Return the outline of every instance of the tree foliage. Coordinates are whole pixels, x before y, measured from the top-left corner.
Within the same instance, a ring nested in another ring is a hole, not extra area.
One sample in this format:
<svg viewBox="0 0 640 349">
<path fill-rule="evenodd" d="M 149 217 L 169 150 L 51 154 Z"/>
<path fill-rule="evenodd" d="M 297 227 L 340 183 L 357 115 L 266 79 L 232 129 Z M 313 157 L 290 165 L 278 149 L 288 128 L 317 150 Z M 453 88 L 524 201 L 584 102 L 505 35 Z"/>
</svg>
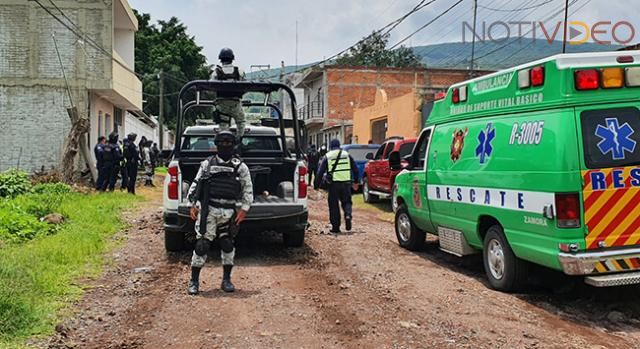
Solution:
<svg viewBox="0 0 640 349">
<path fill-rule="evenodd" d="M 158 20 L 157 25 L 151 23 L 151 15 L 135 12 L 138 22 L 139 28 L 135 36 L 135 68 L 136 72 L 143 75 L 142 79 L 145 104 L 144 111 L 148 114 L 159 115 L 159 72 L 163 70 L 164 90 L 165 95 L 164 102 L 164 108 L 165 124 L 171 129 L 175 129 L 178 98 L 177 93 L 187 81 L 198 79 L 208 79 L 211 73 L 211 68 L 207 63 L 206 57 L 202 53 L 203 48 L 197 45 L 194 36 L 187 35 L 187 27 L 174 16 L 167 21 Z"/>
<path fill-rule="evenodd" d="M 392 50 L 387 48 L 390 34 L 381 35 L 383 34 L 374 31 L 372 34 L 366 37 L 353 47 L 346 53 L 337 58 L 335 62 L 338 65 L 377 67 L 421 67 L 422 64 L 411 48 L 408 48 L 403 45 L 396 49 Z"/>
</svg>

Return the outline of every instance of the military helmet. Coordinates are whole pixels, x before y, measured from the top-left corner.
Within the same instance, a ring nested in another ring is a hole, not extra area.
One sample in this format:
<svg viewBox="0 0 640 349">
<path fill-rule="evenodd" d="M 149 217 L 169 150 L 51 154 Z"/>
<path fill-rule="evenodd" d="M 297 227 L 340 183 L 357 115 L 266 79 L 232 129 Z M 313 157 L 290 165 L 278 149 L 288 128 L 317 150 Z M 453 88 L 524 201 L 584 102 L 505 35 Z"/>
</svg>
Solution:
<svg viewBox="0 0 640 349">
<path fill-rule="evenodd" d="M 115 131 L 111 132 L 108 137 L 110 143 L 117 143 L 119 136 L 117 132 Z"/>
<path fill-rule="evenodd" d="M 135 133 L 130 133 L 127 135 L 127 139 L 132 142 L 136 140 L 137 136 L 137 134 Z"/>
<path fill-rule="evenodd" d="M 235 58 L 233 51 L 230 48 L 226 47 L 224 48 L 222 48 L 220 52 L 218 57 L 221 62 L 232 62 Z"/>
<path fill-rule="evenodd" d="M 234 145 L 236 144 L 236 137 L 231 131 L 225 130 L 220 132 L 215 136 L 214 142 L 218 147 L 220 143 L 227 141 L 230 142 Z"/>
</svg>

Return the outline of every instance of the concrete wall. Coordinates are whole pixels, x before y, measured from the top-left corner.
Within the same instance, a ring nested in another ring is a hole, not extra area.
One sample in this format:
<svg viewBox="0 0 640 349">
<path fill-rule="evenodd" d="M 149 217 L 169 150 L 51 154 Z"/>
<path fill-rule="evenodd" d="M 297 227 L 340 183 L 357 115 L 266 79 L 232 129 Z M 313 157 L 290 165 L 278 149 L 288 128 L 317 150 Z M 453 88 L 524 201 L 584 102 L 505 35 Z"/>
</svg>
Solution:
<svg viewBox="0 0 640 349">
<path fill-rule="evenodd" d="M 135 66 L 135 54 L 134 43 L 135 33 L 133 30 L 121 29 L 114 29 L 114 49 L 124 62 L 128 66 L 133 70 Z"/>
<path fill-rule="evenodd" d="M 21 168 L 31 171 L 44 167 L 48 169 L 59 165 L 64 141 L 71 125 L 66 110 L 70 105 L 60 64 L 52 36 L 55 34 L 60 56 L 72 93 L 73 101 L 81 114 L 87 115 L 89 111 L 88 87 L 103 88 L 108 86 L 111 73 L 111 60 L 78 38 L 49 15 L 34 2 L 18 0 L 0 0 L 0 123 L 3 127 L 0 143 L 0 171 L 16 167 L 19 161 Z M 112 19 L 111 0 L 86 2 L 70 1 L 55 1 L 65 14 L 87 34 L 106 49 L 111 51 L 112 31 L 111 27 Z"/>
<path fill-rule="evenodd" d="M 158 140 L 158 127 L 152 127 L 142 121 L 131 114 L 127 113 L 124 126 L 126 134 L 133 133 L 137 133 L 136 145 L 143 136 L 149 139 L 154 140 L 157 144 Z"/>
</svg>

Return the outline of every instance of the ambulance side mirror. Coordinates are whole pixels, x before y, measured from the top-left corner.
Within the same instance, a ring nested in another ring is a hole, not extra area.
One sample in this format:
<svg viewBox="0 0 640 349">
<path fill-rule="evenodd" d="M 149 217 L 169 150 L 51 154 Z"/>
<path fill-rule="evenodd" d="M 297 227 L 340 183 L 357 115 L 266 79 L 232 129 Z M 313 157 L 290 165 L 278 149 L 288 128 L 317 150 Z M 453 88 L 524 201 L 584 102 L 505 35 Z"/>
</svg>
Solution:
<svg viewBox="0 0 640 349">
<path fill-rule="evenodd" d="M 390 169 L 396 171 L 402 169 L 401 159 L 400 154 L 398 151 L 393 151 L 393 152 L 389 154 L 389 165 Z"/>
</svg>

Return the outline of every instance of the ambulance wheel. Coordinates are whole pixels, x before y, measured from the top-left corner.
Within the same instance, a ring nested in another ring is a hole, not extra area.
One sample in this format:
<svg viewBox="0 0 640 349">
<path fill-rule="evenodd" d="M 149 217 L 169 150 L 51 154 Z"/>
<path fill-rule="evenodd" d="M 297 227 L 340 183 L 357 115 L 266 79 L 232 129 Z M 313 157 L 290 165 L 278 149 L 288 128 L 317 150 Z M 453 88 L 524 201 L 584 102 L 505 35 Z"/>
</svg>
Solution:
<svg viewBox="0 0 640 349">
<path fill-rule="evenodd" d="M 484 240 L 483 259 L 485 271 L 490 285 L 493 289 L 506 292 L 512 292 L 521 289 L 525 284 L 527 280 L 527 267 L 526 262 L 516 257 L 506 239 L 504 233 L 503 228 L 499 225 L 493 225 L 488 230 Z"/>
<path fill-rule="evenodd" d="M 305 234 L 305 230 L 303 229 L 299 229 L 284 233 L 283 234 L 283 242 L 286 247 L 299 247 L 303 246 L 304 242 Z"/>
<path fill-rule="evenodd" d="M 185 238 L 184 233 L 180 232 L 166 231 L 165 229 L 165 247 L 166 251 L 171 252 L 175 252 L 182 251 L 185 246 Z"/>
<path fill-rule="evenodd" d="M 366 203 L 373 203 L 378 201 L 378 197 L 375 195 L 370 193 L 370 190 L 367 177 L 363 177 L 362 189 L 363 197 L 363 201 Z"/>
<path fill-rule="evenodd" d="M 425 232 L 418 229 L 410 218 L 407 207 L 402 203 L 398 208 L 395 215 L 395 232 L 400 246 L 411 251 L 416 251 L 423 248 L 426 236 Z"/>
</svg>

